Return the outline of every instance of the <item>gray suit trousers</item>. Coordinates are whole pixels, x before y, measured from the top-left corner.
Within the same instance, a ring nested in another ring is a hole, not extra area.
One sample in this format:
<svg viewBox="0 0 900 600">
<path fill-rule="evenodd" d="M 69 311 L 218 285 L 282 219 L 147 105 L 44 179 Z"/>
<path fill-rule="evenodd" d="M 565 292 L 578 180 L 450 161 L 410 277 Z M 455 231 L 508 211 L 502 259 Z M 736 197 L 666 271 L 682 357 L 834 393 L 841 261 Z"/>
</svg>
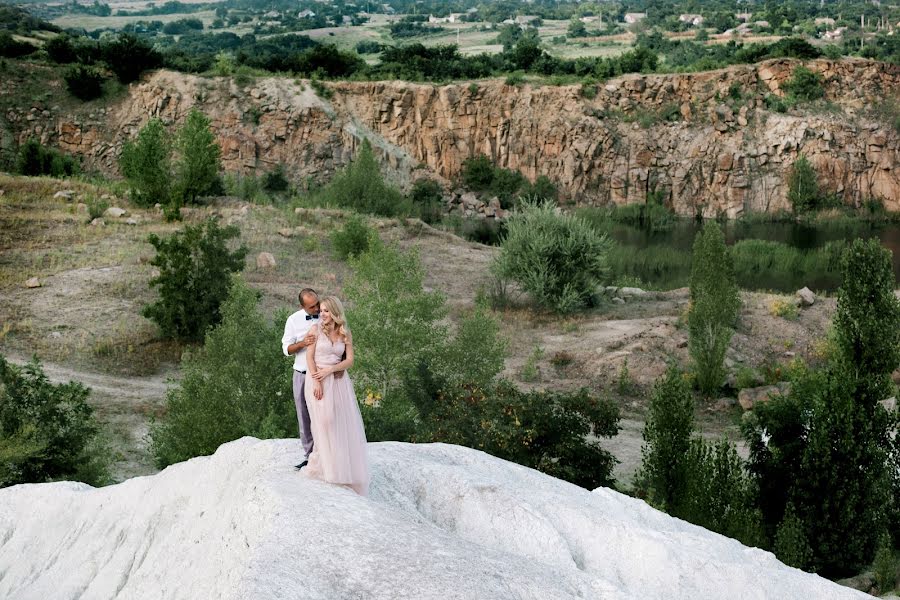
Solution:
<svg viewBox="0 0 900 600">
<path fill-rule="evenodd" d="M 311 429 L 311 424 L 305 396 L 305 374 L 294 370 L 293 373 L 293 390 L 301 440 L 307 458 L 313 450 L 314 442 Z"/>
</svg>

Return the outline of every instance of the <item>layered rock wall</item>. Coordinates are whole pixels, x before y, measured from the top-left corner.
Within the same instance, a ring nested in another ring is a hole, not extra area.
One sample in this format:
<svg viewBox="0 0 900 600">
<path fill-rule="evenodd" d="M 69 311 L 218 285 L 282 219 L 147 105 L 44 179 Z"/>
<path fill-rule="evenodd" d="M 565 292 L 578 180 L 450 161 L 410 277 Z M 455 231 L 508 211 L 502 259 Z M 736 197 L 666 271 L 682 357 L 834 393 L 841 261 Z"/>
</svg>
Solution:
<svg viewBox="0 0 900 600">
<path fill-rule="evenodd" d="M 83 157 L 89 166 L 114 175 L 121 146 L 153 115 L 174 126 L 195 106 L 209 115 L 222 148 L 225 168 L 245 172 L 284 164 L 293 180 L 325 179 L 349 160 L 363 136 L 369 138 L 400 181 L 427 174 L 454 181 L 467 157 L 486 153 L 500 166 L 520 171 L 531 180 L 544 174 L 558 185 L 563 200 L 577 204 L 642 203 L 652 191 L 680 214 L 735 217 L 745 212 L 789 209 L 786 181 L 792 164 L 802 153 L 814 164 L 824 188 L 856 206 L 868 199 L 880 199 L 889 210 L 900 210 L 900 134 L 879 109 L 887 101 L 900 97 L 900 67 L 864 60 L 812 61 L 806 64 L 822 75 L 826 96 L 812 108 L 779 113 L 768 110 L 765 95 L 780 96 L 798 61 L 774 60 L 763 63 L 694 74 L 624 76 L 593 88 L 578 86 L 509 86 L 496 80 L 440 86 L 397 82 L 345 82 L 328 84 L 334 95 L 328 100 L 320 98 L 306 82 L 280 78 L 260 79 L 243 89 L 228 79 L 202 78 L 161 70 L 129 88 L 127 96 L 111 105 L 73 114 L 38 105 L 8 111 L 5 118 L 21 141 L 32 135 Z"/>
</svg>

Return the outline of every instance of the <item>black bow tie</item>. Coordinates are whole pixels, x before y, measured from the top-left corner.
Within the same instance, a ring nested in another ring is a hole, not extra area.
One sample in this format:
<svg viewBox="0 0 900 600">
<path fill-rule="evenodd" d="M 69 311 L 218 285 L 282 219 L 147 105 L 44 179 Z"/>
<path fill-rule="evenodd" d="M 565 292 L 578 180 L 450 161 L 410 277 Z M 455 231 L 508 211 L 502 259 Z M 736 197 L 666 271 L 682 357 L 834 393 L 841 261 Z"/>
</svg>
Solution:
<svg viewBox="0 0 900 600">
<path fill-rule="evenodd" d="M 306 320 L 315 320 L 319 318 L 319 316 L 317 315 L 307 315 L 305 316 Z"/>
</svg>

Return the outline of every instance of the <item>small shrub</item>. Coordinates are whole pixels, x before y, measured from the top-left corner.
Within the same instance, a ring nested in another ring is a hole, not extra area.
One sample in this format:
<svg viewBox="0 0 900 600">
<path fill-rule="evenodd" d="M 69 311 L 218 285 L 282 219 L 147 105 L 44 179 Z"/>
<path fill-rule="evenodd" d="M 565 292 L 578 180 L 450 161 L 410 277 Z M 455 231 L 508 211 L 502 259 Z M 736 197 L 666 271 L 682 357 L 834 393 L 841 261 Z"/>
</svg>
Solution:
<svg viewBox="0 0 900 600">
<path fill-rule="evenodd" d="M 873 562 L 873 570 L 875 574 L 875 579 L 880 593 L 885 594 L 894 590 L 897 584 L 898 566 L 891 544 L 890 535 L 884 534 L 881 540 Z"/>
<path fill-rule="evenodd" d="M 494 173 L 494 166 L 490 159 L 484 155 L 479 155 L 464 159 L 461 172 L 463 184 L 467 187 L 474 190 L 484 190 L 488 189 L 493 181 Z"/>
<path fill-rule="evenodd" d="M 29 176 L 49 175 L 55 177 L 65 177 L 74 175 L 79 172 L 79 166 L 76 159 L 57 150 L 42 146 L 39 141 L 34 138 L 29 138 L 19 149 L 15 169 L 18 174 Z"/>
<path fill-rule="evenodd" d="M 372 237 L 377 235 L 373 229 L 369 227 L 365 220 L 361 217 L 357 215 L 352 215 L 345 223 L 343 228 L 334 231 L 331 236 L 332 246 L 337 257 L 343 260 L 346 260 L 354 256 L 359 256 L 368 250 Z"/>
<path fill-rule="evenodd" d="M 108 483 L 110 455 L 102 440 L 100 427 L 87 400 L 91 391 L 78 382 L 51 384 L 37 359 L 22 367 L 13 366 L 0 355 L 0 487 L 24 483 L 37 483 L 60 479 L 76 480 L 96 486 Z"/>
<path fill-rule="evenodd" d="M 187 226 L 164 240 L 153 234 L 147 239 L 157 252 L 150 264 L 159 269 L 160 275 L 150 280 L 150 286 L 159 288 L 159 300 L 143 309 L 143 315 L 157 323 L 163 335 L 191 342 L 202 341 L 208 329 L 221 321 L 220 307 L 228 296 L 231 284 L 230 274 L 243 270 L 247 249 L 243 246 L 232 252 L 228 248 L 228 242 L 240 234 L 236 226 L 221 228 L 211 219 L 198 226 Z"/>
<path fill-rule="evenodd" d="M 273 170 L 266 173 L 262 177 L 262 188 L 268 192 L 286 192 L 289 188 L 290 184 L 285 174 L 284 165 L 278 164 Z"/>
<path fill-rule="evenodd" d="M 824 89 L 822 85 L 822 76 L 803 66 L 797 66 L 794 71 L 791 79 L 784 84 L 784 91 L 788 94 L 801 101 L 811 101 L 824 97 Z"/>
<path fill-rule="evenodd" d="M 809 545 L 803 528 L 803 524 L 797 516 L 793 504 L 789 504 L 785 512 L 784 518 L 777 530 L 774 542 L 773 551 L 782 562 L 790 566 L 801 569 L 809 569 L 812 556 L 812 550 Z"/>
<path fill-rule="evenodd" d="M 738 390 L 743 389 L 757 387 L 760 383 L 760 377 L 754 369 L 744 366 L 738 368 L 736 375 L 735 385 Z"/>
<path fill-rule="evenodd" d="M 310 85 L 319 97 L 323 99 L 328 100 L 332 98 L 334 93 L 332 89 L 317 79 L 314 78 L 310 80 Z"/>
<path fill-rule="evenodd" d="M 517 71 L 508 75 L 505 80 L 505 85 L 510 86 L 516 86 L 520 85 L 525 82 L 524 73 Z"/>
<path fill-rule="evenodd" d="M 783 98 L 771 93 L 765 96 L 764 100 L 766 108 L 774 112 L 781 113 L 787 113 L 788 105 Z"/>
<path fill-rule="evenodd" d="M 431 179 L 423 178 L 415 181 L 409 195 L 412 205 L 418 214 L 419 218 L 426 223 L 433 224 L 440 222 L 443 216 L 443 191 L 439 183 Z"/>
<path fill-rule="evenodd" d="M 770 301 L 769 308 L 770 315 L 780 317 L 789 320 L 797 320 L 799 317 L 799 309 L 795 301 L 780 299 Z"/>
<path fill-rule="evenodd" d="M 478 93 L 479 89 L 479 87 L 477 83 L 470 83 L 468 87 L 468 90 L 470 94 L 474 96 Z"/>
<path fill-rule="evenodd" d="M 582 84 L 580 91 L 581 96 L 586 99 L 591 100 L 595 98 L 597 94 L 597 86 L 594 84 Z"/>
<path fill-rule="evenodd" d="M 412 214 L 412 208 L 409 201 L 394 187 L 385 182 L 369 141 L 364 139 L 357 155 L 350 164 L 338 173 L 327 186 L 316 193 L 315 199 L 322 204 L 351 208 L 357 212 L 391 217 Z"/>
<path fill-rule="evenodd" d="M 89 101 L 101 97 L 103 93 L 103 84 L 105 79 L 102 71 L 96 67 L 82 64 L 77 64 L 68 68 L 64 74 L 64 78 L 68 91 L 77 98 L 83 101 Z"/>
<path fill-rule="evenodd" d="M 450 386 L 432 374 L 426 365 L 422 365 L 408 381 L 407 388 L 421 427 L 414 441 L 452 443 L 478 449 L 498 457 L 530 467 L 588 489 L 611 485 L 613 481 L 612 469 L 617 460 L 602 448 L 597 438 L 614 436 L 618 431 L 618 409 L 614 403 L 593 397 L 585 389 L 567 393 L 543 392 L 521 392 L 505 380 L 491 386 L 462 385 Z"/>
<path fill-rule="evenodd" d="M 522 367 L 519 374 L 520 379 L 524 382 L 533 383 L 539 381 L 541 378 L 541 372 L 538 363 L 543 358 L 544 352 L 541 348 L 536 346 Z"/>
<path fill-rule="evenodd" d="M 110 205 L 104 200 L 93 198 L 87 200 L 88 218 L 88 223 L 103 216 Z"/>
<path fill-rule="evenodd" d="M 102 42 L 100 50 L 102 58 L 123 85 L 137 80 L 144 71 L 159 68 L 163 62 L 161 54 L 155 50 L 149 42 L 142 38 L 128 33 L 119 35 Z"/>
<path fill-rule="evenodd" d="M 598 232 L 581 218 L 568 214 L 558 214 L 552 202 L 527 202 L 507 221 L 507 233 L 496 261 L 497 274 L 520 284 L 538 306 L 561 313 L 572 312 L 589 304 L 597 287 L 608 275 L 606 259 L 610 244 L 605 235 Z"/>
<path fill-rule="evenodd" d="M 788 198 L 795 213 L 801 214 L 817 208 L 820 202 L 820 192 L 815 171 L 805 156 L 800 155 L 791 168 L 788 184 Z"/>
<path fill-rule="evenodd" d="M 627 357 L 621 366 L 617 377 L 616 386 L 618 391 L 621 395 L 628 396 L 632 395 L 636 390 L 636 384 L 632 376 L 628 367 Z"/>
<path fill-rule="evenodd" d="M 558 371 L 562 371 L 572 364 L 574 363 L 574 357 L 571 353 L 564 351 L 557 351 L 550 358 L 551 365 Z"/>
<path fill-rule="evenodd" d="M 533 184 L 526 182 L 521 192 L 521 196 L 532 198 L 536 198 L 545 200 L 556 201 L 558 197 L 558 191 L 554 183 L 546 175 L 540 175 Z"/>
</svg>

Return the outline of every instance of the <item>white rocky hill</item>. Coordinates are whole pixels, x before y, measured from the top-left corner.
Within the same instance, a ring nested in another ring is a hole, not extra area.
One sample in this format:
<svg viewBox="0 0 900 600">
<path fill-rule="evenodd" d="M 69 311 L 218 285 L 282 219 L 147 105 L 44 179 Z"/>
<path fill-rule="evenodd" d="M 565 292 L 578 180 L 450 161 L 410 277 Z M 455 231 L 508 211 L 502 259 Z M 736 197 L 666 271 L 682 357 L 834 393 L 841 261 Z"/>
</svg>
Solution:
<svg viewBox="0 0 900 600">
<path fill-rule="evenodd" d="M 214 455 L 175 465 L 158 474 L 100 489 L 69 482 L 17 486 L 0 491 L 0 598 L 13 600 L 94 599 L 419 599 L 742 599 L 848 599 L 868 596 L 780 564 L 774 556 L 670 517 L 639 501 L 606 489 L 588 491 L 477 451 L 449 445 L 370 444 L 373 473 L 371 496 L 365 499 L 348 490 L 304 478 L 293 469 L 299 450 L 296 440 L 262 441 L 246 438 L 222 446 Z"/>
</svg>

